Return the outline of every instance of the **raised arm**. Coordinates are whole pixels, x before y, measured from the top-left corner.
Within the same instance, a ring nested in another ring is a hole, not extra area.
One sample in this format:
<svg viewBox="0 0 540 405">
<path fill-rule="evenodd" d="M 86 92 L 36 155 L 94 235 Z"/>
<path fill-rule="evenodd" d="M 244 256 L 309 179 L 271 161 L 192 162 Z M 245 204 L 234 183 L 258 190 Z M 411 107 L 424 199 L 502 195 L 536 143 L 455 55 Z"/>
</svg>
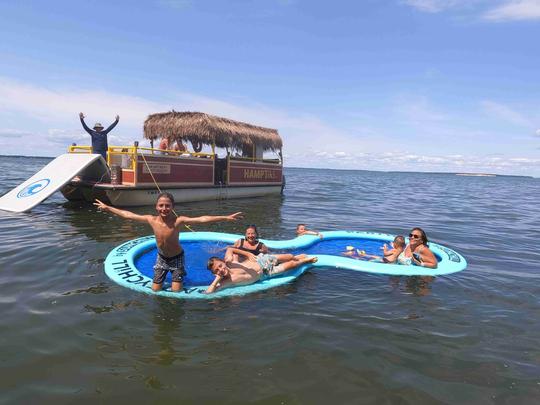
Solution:
<svg viewBox="0 0 540 405">
<path fill-rule="evenodd" d="M 151 216 L 147 215 L 139 215 L 127 210 L 122 210 L 108 205 L 97 199 L 96 198 L 94 204 L 99 211 L 109 212 L 122 218 L 136 221 L 141 222 L 148 223 Z"/>
<path fill-rule="evenodd" d="M 105 130 L 101 132 L 105 134 L 109 133 L 118 123 L 119 121 L 119 116 L 117 115 L 114 122 Z"/>
<path fill-rule="evenodd" d="M 90 135 L 92 132 L 92 131 L 86 124 L 84 120 L 85 117 L 83 113 L 81 111 L 79 115 L 81 123 L 86 132 L 88 132 Z"/>
<path fill-rule="evenodd" d="M 226 252 L 225 258 L 226 257 L 232 257 L 232 254 L 235 254 L 240 255 L 245 257 L 249 260 L 256 260 L 256 256 L 253 253 L 249 252 L 239 249 L 233 247 L 229 247 Z"/>
<path fill-rule="evenodd" d="M 196 224 L 216 222 L 225 221 L 235 221 L 243 218 L 243 212 L 238 212 L 227 216 L 209 216 L 191 217 L 181 216 L 176 219 L 176 225 L 185 224 Z"/>
</svg>

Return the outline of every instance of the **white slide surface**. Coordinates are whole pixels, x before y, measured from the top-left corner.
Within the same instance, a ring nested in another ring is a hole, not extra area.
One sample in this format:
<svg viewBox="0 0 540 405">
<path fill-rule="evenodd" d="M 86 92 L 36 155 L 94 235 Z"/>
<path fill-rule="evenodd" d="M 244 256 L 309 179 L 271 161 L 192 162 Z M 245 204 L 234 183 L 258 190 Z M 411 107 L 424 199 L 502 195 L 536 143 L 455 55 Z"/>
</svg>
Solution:
<svg viewBox="0 0 540 405">
<path fill-rule="evenodd" d="M 101 160 L 98 164 L 102 164 L 106 173 L 107 169 L 105 161 L 99 154 L 71 154 L 67 153 L 59 156 L 30 178 L 12 190 L 0 197 L 0 209 L 15 212 L 24 212 L 29 210 L 40 203 L 66 184 L 81 171 L 94 162 Z"/>
</svg>

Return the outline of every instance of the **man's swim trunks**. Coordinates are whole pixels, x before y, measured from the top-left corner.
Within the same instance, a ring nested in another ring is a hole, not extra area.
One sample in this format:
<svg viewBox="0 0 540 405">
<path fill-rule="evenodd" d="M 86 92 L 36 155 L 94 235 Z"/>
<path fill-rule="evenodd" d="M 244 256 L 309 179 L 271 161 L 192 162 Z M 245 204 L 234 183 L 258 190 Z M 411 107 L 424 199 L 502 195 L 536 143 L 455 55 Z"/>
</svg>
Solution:
<svg viewBox="0 0 540 405">
<path fill-rule="evenodd" d="M 154 275 L 153 282 L 157 284 L 161 284 L 164 282 L 168 272 L 172 272 L 172 282 L 182 282 L 186 274 L 185 268 L 184 257 L 184 251 L 173 257 L 168 258 L 158 252 L 158 253 L 154 267 Z"/>
<path fill-rule="evenodd" d="M 263 272 L 264 276 L 270 277 L 277 272 L 280 272 L 281 268 L 279 264 L 276 256 L 269 254 L 259 254 L 257 257 L 257 262 L 260 266 Z"/>
</svg>

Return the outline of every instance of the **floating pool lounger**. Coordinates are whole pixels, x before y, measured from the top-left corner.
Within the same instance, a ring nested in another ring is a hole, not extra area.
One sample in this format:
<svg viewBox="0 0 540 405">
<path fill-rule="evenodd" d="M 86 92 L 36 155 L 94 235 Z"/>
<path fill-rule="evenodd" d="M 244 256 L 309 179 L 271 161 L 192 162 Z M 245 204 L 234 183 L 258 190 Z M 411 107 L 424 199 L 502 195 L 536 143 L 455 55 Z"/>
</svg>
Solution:
<svg viewBox="0 0 540 405">
<path fill-rule="evenodd" d="M 107 257 L 105 263 L 105 272 L 115 282 L 125 287 L 146 293 L 177 298 L 185 298 L 212 299 L 218 297 L 242 295 L 262 291 L 291 282 L 310 268 L 327 267 L 375 274 L 401 276 L 437 276 L 455 273 L 465 269 L 468 262 L 458 253 L 437 243 L 429 243 L 430 248 L 439 260 L 437 269 L 376 262 L 347 257 L 340 254 L 350 246 L 363 250 L 370 254 L 381 255 L 380 247 L 393 241 L 394 235 L 370 232 L 338 231 L 323 232 L 324 238 L 312 235 L 304 235 L 291 240 L 274 241 L 261 239 L 273 252 L 289 252 L 295 254 L 304 253 L 317 256 L 319 260 L 273 277 L 245 286 L 231 287 L 212 294 L 203 294 L 214 277 L 206 268 L 206 263 L 209 257 L 214 256 L 223 257 L 226 248 L 242 237 L 241 235 L 209 232 L 181 233 L 180 240 L 186 252 L 186 267 L 187 275 L 184 281 L 184 290 L 180 292 L 170 292 L 170 274 L 164 284 L 165 290 L 155 292 L 151 290 L 154 261 L 157 253 L 154 236 L 150 236 L 128 241 L 112 250 Z"/>
</svg>

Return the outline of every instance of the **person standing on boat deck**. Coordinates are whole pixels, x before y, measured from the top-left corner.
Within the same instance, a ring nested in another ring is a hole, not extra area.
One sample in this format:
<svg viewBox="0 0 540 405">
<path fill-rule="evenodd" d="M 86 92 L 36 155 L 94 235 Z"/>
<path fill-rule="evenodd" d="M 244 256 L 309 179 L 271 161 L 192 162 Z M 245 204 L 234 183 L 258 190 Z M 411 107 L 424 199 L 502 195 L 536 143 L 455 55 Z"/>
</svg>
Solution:
<svg viewBox="0 0 540 405">
<path fill-rule="evenodd" d="M 165 151 L 169 150 L 169 142 L 168 138 L 165 138 L 165 137 L 161 139 L 158 149 L 159 149 L 161 154 L 165 155 L 168 153 Z"/>
<path fill-rule="evenodd" d="M 100 154 L 107 161 L 107 155 L 106 155 L 108 147 L 107 136 L 110 131 L 118 124 L 119 120 L 119 115 L 116 116 L 115 120 L 106 130 L 99 122 L 95 124 L 93 130 L 88 127 L 84 121 L 85 115 L 81 112 L 79 115 L 81 123 L 86 132 L 91 136 L 92 142 L 92 147 L 93 153 Z"/>
<path fill-rule="evenodd" d="M 186 146 L 184 145 L 182 141 L 180 141 L 180 140 L 176 142 L 174 146 L 174 151 L 181 152 L 186 152 L 187 150 Z"/>
</svg>

